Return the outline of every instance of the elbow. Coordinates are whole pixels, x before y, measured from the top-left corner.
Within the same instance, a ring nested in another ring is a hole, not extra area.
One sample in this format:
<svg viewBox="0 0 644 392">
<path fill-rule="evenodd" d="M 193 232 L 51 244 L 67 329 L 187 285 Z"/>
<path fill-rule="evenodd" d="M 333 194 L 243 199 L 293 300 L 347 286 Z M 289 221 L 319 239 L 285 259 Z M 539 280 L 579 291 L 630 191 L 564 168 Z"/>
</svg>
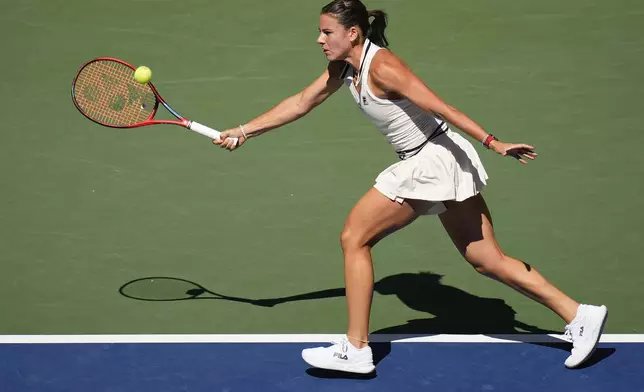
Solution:
<svg viewBox="0 0 644 392">
<path fill-rule="evenodd" d="M 460 113 L 457 109 L 452 106 L 446 104 L 442 107 L 435 109 L 437 110 L 432 110 L 435 114 L 439 116 L 448 122 L 452 122 Z"/>
<path fill-rule="evenodd" d="M 297 104 L 295 108 L 294 114 L 298 119 L 306 115 L 311 109 L 304 105 L 300 104 Z"/>
<path fill-rule="evenodd" d="M 302 117 L 312 110 L 314 106 L 309 102 L 303 98 L 299 93 L 295 98 L 296 98 L 294 104 L 294 113 L 298 119 L 299 118 Z"/>
</svg>

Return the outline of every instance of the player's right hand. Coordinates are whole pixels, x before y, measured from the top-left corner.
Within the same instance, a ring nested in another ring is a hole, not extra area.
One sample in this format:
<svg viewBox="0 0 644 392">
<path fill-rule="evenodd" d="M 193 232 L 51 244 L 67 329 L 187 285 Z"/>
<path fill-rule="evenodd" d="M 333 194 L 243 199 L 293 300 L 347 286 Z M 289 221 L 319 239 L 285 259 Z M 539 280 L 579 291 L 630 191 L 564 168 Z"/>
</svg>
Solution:
<svg viewBox="0 0 644 392">
<path fill-rule="evenodd" d="M 213 144 L 217 145 L 230 151 L 232 151 L 238 148 L 246 142 L 246 139 L 243 135 L 239 127 L 234 127 L 236 128 L 229 129 L 225 131 L 220 134 L 220 138 L 218 141 L 217 139 L 213 140 Z M 233 138 L 237 138 L 238 142 L 236 144 Z"/>
</svg>

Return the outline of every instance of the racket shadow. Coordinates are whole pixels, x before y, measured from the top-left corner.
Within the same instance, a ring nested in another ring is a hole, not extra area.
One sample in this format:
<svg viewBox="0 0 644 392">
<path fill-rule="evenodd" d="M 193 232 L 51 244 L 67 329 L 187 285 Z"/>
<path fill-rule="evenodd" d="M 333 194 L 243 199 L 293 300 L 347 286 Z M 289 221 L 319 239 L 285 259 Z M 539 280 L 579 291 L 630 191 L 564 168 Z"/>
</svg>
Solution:
<svg viewBox="0 0 644 392">
<path fill-rule="evenodd" d="M 254 304 L 256 300 L 240 297 L 229 296 L 214 292 L 197 283 L 181 278 L 157 276 L 158 277 L 146 277 L 133 280 L 122 285 L 118 290 L 121 295 L 130 299 L 143 301 L 162 302 L 167 302 L 193 300 L 223 300 L 243 303 Z"/>
</svg>

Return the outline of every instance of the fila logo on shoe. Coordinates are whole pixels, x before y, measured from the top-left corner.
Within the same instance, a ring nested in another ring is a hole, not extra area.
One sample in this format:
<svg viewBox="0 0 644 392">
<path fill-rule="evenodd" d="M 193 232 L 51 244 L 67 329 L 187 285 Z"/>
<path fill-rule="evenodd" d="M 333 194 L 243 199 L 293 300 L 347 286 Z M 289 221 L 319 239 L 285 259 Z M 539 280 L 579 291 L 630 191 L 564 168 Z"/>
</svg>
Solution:
<svg viewBox="0 0 644 392">
<path fill-rule="evenodd" d="M 346 354 L 339 353 L 335 352 L 333 355 L 333 357 L 338 358 L 344 360 L 348 360 L 348 358 Z"/>
</svg>

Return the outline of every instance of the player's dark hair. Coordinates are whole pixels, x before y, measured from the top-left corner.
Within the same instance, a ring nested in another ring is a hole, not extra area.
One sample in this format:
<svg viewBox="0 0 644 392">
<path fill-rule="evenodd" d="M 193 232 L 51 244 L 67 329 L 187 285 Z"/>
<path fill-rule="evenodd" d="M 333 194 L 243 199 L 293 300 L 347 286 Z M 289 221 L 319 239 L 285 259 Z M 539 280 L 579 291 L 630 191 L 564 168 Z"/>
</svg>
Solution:
<svg viewBox="0 0 644 392">
<path fill-rule="evenodd" d="M 339 23 L 347 29 L 357 25 L 365 37 L 375 44 L 382 47 L 388 47 L 388 42 L 384 33 L 387 26 L 387 14 L 381 10 L 376 10 L 368 11 L 363 3 L 359 0 L 334 0 L 322 8 L 321 14 L 329 14 L 334 16 L 338 19 Z"/>
</svg>

